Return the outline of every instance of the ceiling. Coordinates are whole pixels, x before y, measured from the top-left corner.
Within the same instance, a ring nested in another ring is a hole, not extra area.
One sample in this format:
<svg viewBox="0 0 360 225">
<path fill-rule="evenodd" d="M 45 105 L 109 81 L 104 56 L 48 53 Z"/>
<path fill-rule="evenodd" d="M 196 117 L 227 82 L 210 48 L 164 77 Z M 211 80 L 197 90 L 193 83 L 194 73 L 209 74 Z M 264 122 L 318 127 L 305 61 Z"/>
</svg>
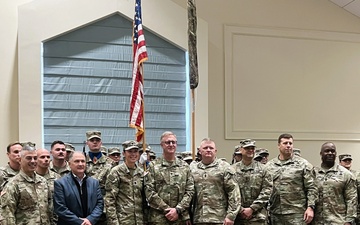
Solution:
<svg viewBox="0 0 360 225">
<path fill-rule="evenodd" d="M 357 16 L 360 17 L 360 0 L 329 0 L 344 9 Z"/>
</svg>

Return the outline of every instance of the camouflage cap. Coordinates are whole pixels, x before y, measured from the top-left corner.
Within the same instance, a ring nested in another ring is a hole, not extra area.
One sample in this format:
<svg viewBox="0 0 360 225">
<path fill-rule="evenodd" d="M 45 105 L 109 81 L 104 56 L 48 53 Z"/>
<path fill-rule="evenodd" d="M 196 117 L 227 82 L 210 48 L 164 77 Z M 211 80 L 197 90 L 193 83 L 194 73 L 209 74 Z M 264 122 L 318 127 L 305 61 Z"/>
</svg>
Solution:
<svg viewBox="0 0 360 225">
<path fill-rule="evenodd" d="M 352 160 L 352 158 L 351 154 L 346 154 L 348 153 L 344 154 L 340 154 L 339 157 L 339 161 L 347 160 L 348 159 Z"/>
<path fill-rule="evenodd" d="M 255 154 L 264 155 L 269 155 L 268 149 L 263 148 L 259 148 L 255 150 Z"/>
<path fill-rule="evenodd" d="M 293 153 L 298 156 L 301 156 L 301 150 L 298 148 L 293 148 Z"/>
<path fill-rule="evenodd" d="M 126 141 L 122 143 L 123 149 L 125 151 L 133 149 L 135 149 L 139 150 L 139 144 L 138 142 L 133 140 L 128 140 L 130 141 Z"/>
<path fill-rule="evenodd" d="M 116 153 L 120 154 L 120 148 L 116 147 L 112 147 L 108 149 L 108 154 L 111 155 Z"/>
<path fill-rule="evenodd" d="M 75 147 L 71 144 L 69 143 L 65 143 L 65 147 L 66 151 L 70 152 L 74 152 L 75 151 Z"/>
<path fill-rule="evenodd" d="M 139 148 L 139 151 L 142 152 L 144 151 L 143 146 L 143 144 L 141 143 L 138 144 Z M 150 145 L 146 145 L 145 151 L 147 151 L 145 152 L 151 151 L 151 146 Z"/>
<path fill-rule="evenodd" d="M 234 150 L 234 154 L 240 154 L 240 155 L 243 153 L 239 152 L 239 151 L 241 147 L 240 145 L 236 145 Z"/>
<path fill-rule="evenodd" d="M 23 142 L 22 144 L 21 142 L 22 150 L 32 151 L 36 150 L 36 144 L 33 142 Z"/>
<path fill-rule="evenodd" d="M 252 147 L 250 146 L 255 147 L 256 147 L 255 142 L 256 144 L 256 141 L 249 139 L 244 139 L 246 140 L 241 140 L 240 143 L 239 147 L 240 146 L 241 148 Z"/>
<path fill-rule="evenodd" d="M 254 158 L 254 160 L 261 159 L 264 157 L 259 154 L 260 153 L 255 153 Z"/>
<path fill-rule="evenodd" d="M 150 157 L 156 157 L 156 153 L 154 151 L 150 151 L 149 154 Z"/>
<path fill-rule="evenodd" d="M 108 152 L 108 151 L 107 147 L 103 146 L 101 146 L 100 149 L 101 152 L 105 154 L 109 153 Z"/>
<path fill-rule="evenodd" d="M 183 159 L 183 155 L 180 153 L 176 153 L 176 157 L 180 159 Z"/>
<path fill-rule="evenodd" d="M 185 161 L 190 161 L 191 160 L 192 161 L 193 160 L 191 155 L 187 156 L 182 159 Z"/>
<path fill-rule="evenodd" d="M 101 139 L 101 132 L 99 131 L 87 131 L 86 134 L 87 140 L 91 140 L 93 138 L 97 138 Z"/>
</svg>

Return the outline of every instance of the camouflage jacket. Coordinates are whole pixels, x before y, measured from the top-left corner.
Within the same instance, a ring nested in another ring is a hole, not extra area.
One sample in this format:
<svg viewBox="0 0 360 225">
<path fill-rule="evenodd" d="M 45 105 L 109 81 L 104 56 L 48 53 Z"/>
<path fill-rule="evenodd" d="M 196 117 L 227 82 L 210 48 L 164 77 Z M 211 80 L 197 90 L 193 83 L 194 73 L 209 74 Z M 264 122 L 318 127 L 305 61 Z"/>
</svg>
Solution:
<svg viewBox="0 0 360 225">
<path fill-rule="evenodd" d="M 346 222 L 354 223 L 357 213 L 357 198 L 356 179 L 350 171 L 343 167 L 335 164 L 332 168 L 326 170 L 321 167 L 316 167 L 315 169 L 319 190 L 319 199 L 318 204 L 316 204 L 314 221 L 313 225 L 334 225 L 343 224 Z"/>
<path fill-rule="evenodd" d="M 1 191 L 9 180 L 9 179 L 13 177 L 19 173 L 19 171 L 16 171 L 12 169 L 9 165 L 8 163 L 5 167 L 1 167 L 0 170 L 0 191 Z"/>
<path fill-rule="evenodd" d="M 54 211 L 53 202 L 54 188 L 54 182 L 57 178 L 58 179 L 62 177 L 58 174 L 50 170 L 48 170 L 48 173 L 47 173 L 43 176 L 36 173 L 36 174 L 45 178 L 47 182 L 48 187 L 50 192 L 51 200 L 49 203 L 49 208 L 52 214 L 50 219 L 52 220 L 54 225 L 56 224 L 57 220 L 57 215 L 54 213 L 52 212 Z"/>
<path fill-rule="evenodd" d="M 145 183 L 145 191 L 146 197 L 150 206 L 149 213 L 149 221 L 158 224 L 170 224 L 164 215 L 166 214 L 164 209 L 177 207 L 180 211 L 179 221 L 184 221 L 189 219 L 188 211 L 192 197 L 194 193 L 194 183 L 193 178 L 191 175 L 189 165 L 184 161 L 177 158 L 171 164 L 161 157 L 153 161 L 149 165 L 149 171 L 146 176 Z"/>
<path fill-rule="evenodd" d="M 265 221 L 266 217 L 265 215 L 261 214 L 261 210 L 265 207 L 269 200 L 273 185 L 270 173 L 267 170 L 264 165 L 257 161 L 253 161 L 250 165 L 246 166 L 242 161 L 239 162 L 232 165 L 235 170 L 236 174 L 236 179 L 240 188 L 241 198 L 241 206 L 245 208 L 251 207 L 254 211 L 252 221 Z"/>
<path fill-rule="evenodd" d="M 290 214 L 303 214 L 308 206 L 315 205 L 318 199 L 318 189 L 313 168 L 313 166 L 306 160 L 298 156 L 294 156 L 286 161 L 280 161 L 278 157 L 271 160 L 265 165 L 271 175 L 273 182 L 273 190 L 269 200 L 270 206 L 270 213 L 283 215 Z"/>
<path fill-rule="evenodd" d="M 45 178 L 42 177 L 34 173 L 34 178 L 27 176 L 24 172 L 20 171 L 14 178 L 10 180 L 1 193 L 2 210 L 1 211 L 2 215 L 5 219 L 3 224 L 10 225 L 25 225 L 32 224 L 47 225 L 51 224 L 50 220 L 51 214 L 49 207 L 51 200 L 51 196 Z"/>
<path fill-rule="evenodd" d="M 142 199 L 145 197 L 143 193 L 144 187 L 144 181 L 143 170 L 137 166 L 132 176 L 130 171 L 125 163 L 122 163 L 111 170 L 107 178 L 105 189 L 106 189 L 105 201 L 105 205 L 107 210 L 107 225 L 144 225 L 143 202 L 146 199 Z"/>
<path fill-rule="evenodd" d="M 356 179 L 357 191 L 357 198 L 358 196 L 357 204 L 358 202 L 357 209 L 357 224 L 360 224 L 360 172 L 358 171 L 353 171 L 352 169 L 351 173 L 352 172 Z"/>
<path fill-rule="evenodd" d="M 67 174 L 71 172 L 71 170 L 68 164 L 68 162 L 66 162 L 66 166 L 62 168 L 60 168 L 54 167 L 53 163 L 51 160 L 49 167 L 50 170 L 58 174 L 62 177 Z"/>
<path fill-rule="evenodd" d="M 107 177 L 112 167 L 111 161 L 104 155 L 103 155 L 94 163 L 90 158 L 88 154 L 86 157 L 86 174 L 91 177 L 98 180 L 100 185 L 100 188 L 103 196 L 105 196 L 105 185 Z"/>
<path fill-rule="evenodd" d="M 223 223 L 224 219 L 227 218 L 234 221 L 241 207 L 241 197 L 239 187 L 236 181 L 234 169 L 226 162 L 216 158 L 215 161 L 208 165 L 205 165 L 201 162 L 191 165 L 191 173 L 193 174 L 195 187 L 194 208 L 194 223 Z"/>
</svg>

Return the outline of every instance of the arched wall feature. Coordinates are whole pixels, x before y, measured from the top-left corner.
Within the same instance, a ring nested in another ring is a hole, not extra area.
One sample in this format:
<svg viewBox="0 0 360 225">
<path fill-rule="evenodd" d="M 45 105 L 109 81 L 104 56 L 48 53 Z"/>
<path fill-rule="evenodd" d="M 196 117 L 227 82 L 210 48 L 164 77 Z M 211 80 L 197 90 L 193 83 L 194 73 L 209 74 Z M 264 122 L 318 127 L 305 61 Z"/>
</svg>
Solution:
<svg viewBox="0 0 360 225">
<path fill-rule="evenodd" d="M 133 18 L 134 8 L 134 2 L 127 0 L 93 0 L 90 5 L 88 1 L 80 0 L 76 1 L 70 0 L 55 0 L 51 1 L 43 0 L 35 0 L 19 7 L 19 36 L 18 40 L 19 44 L 19 136 L 20 140 L 32 140 L 38 143 L 39 147 L 43 143 L 42 118 L 42 104 L 41 73 L 42 63 L 41 46 L 43 42 L 113 14 L 120 13 L 129 18 Z M 172 2 L 165 0 L 154 0 L 150 1 L 143 1 L 143 26 L 148 29 L 179 47 L 187 50 L 187 19 L 186 10 Z M 199 40 L 203 40 L 198 44 L 199 58 L 199 69 L 201 80 L 197 92 L 197 98 L 203 101 L 198 101 L 196 110 L 197 120 L 196 126 L 203 129 L 196 129 L 196 143 L 208 134 L 208 129 L 207 71 L 208 50 L 207 41 L 207 26 L 205 22 L 200 19 L 198 23 Z"/>
<path fill-rule="evenodd" d="M 132 77 L 132 22 L 118 13 L 50 40 L 43 44 L 43 102 L 44 144 L 48 149 L 54 140 L 60 140 L 73 144 L 76 149 L 81 149 L 85 140 L 85 134 L 87 130 L 95 129 L 101 131 L 103 144 L 108 147 L 113 146 L 118 146 L 124 141 L 134 139 L 135 129 L 129 127 L 129 107 Z M 177 135 L 179 151 L 185 151 L 189 145 L 186 140 L 187 134 L 187 120 L 187 112 L 190 105 L 186 100 L 189 87 L 186 70 L 186 52 L 145 29 L 145 36 L 149 58 L 144 64 L 144 77 L 146 142 L 155 151 L 160 154 L 159 138 L 165 130 L 171 130 Z"/>
</svg>

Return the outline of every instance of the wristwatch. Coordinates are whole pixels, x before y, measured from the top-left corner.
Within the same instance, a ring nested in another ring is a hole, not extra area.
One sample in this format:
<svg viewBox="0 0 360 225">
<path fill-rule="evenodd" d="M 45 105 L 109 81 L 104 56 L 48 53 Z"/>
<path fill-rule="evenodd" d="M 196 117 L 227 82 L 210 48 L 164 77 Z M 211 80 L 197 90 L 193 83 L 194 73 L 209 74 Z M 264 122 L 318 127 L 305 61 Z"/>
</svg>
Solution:
<svg viewBox="0 0 360 225">
<path fill-rule="evenodd" d="M 307 207 L 310 207 L 314 212 L 315 208 L 315 205 L 310 205 Z"/>
</svg>

